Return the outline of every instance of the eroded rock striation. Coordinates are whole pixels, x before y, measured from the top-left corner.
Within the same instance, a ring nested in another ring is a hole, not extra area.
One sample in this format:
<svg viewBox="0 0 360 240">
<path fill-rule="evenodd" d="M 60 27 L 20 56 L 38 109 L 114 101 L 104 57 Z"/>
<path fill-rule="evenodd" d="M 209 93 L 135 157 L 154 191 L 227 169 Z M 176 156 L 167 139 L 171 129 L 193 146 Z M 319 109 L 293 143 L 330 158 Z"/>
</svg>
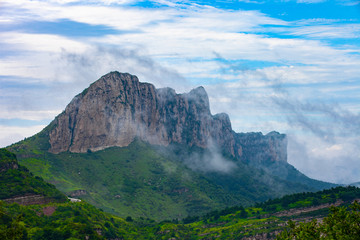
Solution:
<svg viewBox="0 0 360 240">
<path fill-rule="evenodd" d="M 66 151 L 77 152 L 97 151 L 114 146 L 128 146 L 136 137 L 153 145 L 162 145 L 166 146 L 172 143 L 176 143 L 205 148 L 210 144 L 215 144 L 223 151 L 241 160 L 246 155 L 252 155 L 248 152 L 262 150 L 271 161 L 286 161 L 286 136 L 275 132 L 266 135 L 258 134 L 239 134 L 232 131 L 230 119 L 226 113 L 211 115 L 208 96 L 204 88 L 199 87 L 185 94 L 178 94 L 171 88 L 156 89 L 152 84 L 139 82 L 138 78 L 127 73 L 111 72 L 92 84 L 80 94 L 75 97 L 66 108 L 54 121 L 55 126 L 49 133 L 51 147 L 49 152 L 58 153 Z"/>
<path fill-rule="evenodd" d="M 53 200 L 44 196 L 36 194 L 26 194 L 22 196 L 13 197 L 8 199 L 4 199 L 2 200 L 8 203 L 17 203 L 21 205 L 26 205 L 45 204 L 49 203 Z"/>
</svg>

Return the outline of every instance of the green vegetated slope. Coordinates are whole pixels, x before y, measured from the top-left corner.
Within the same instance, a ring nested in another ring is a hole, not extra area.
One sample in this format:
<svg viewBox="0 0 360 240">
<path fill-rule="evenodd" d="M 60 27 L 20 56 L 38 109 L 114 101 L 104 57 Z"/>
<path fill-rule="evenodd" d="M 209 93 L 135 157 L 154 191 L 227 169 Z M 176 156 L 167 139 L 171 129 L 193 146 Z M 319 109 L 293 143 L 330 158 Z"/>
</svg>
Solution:
<svg viewBox="0 0 360 240">
<path fill-rule="evenodd" d="M 68 198 L 58 190 L 52 185 L 46 182 L 41 178 L 37 176 L 36 177 L 25 167 L 19 165 L 16 158 L 16 155 L 12 153 L 5 149 L 0 149 L 0 199 L 8 199 L 10 198 L 33 194 L 40 195 L 47 198 L 51 199 L 54 201 L 64 201 Z"/>
<path fill-rule="evenodd" d="M 339 212 L 345 216 L 352 215 L 351 219 L 334 219 L 339 222 L 353 226 L 360 224 L 359 209 L 350 214 L 346 206 L 350 204 L 352 200 L 360 198 L 360 189 L 353 187 L 339 187 L 315 193 L 306 193 L 287 196 L 269 201 L 246 208 L 239 206 L 211 212 L 200 217 L 189 217 L 179 222 L 177 220 L 157 222 L 150 219 L 126 217 L 126 220 L 101 211 L 85 202 L 75 203 L 51 203 L 46 205 L 20 206 L 16 204 L 7 204 L 0 202 L 0 239 L 7 239 L 130 239 L 252 239 L 258 237 L 273 239 L 282 231 L 288 228 L 286 223 L 290 220 L 297 222 L 308 221 L 312 219 L 325 217 L 330 213 Z M 337 239 L 344 239 L 341 234 L 348 234 L 346 239 L 356 239 L 357 235 L 341 232 Z M 343 205 L 344 207 L 332 208 L 329 204 Z M 19 238 L 7 238 L 3 236 L 18 236 Z"/>
<path fill-rule="evenodd" d="M 19 161 L 36 175 L 55 185 L 61 191 L 69 195 L 75 194 L 76 198 L 81 198 L 108 212 L 121 216 L 144 217 L 149 217 L 157 220 L 179 218 L 180 219 L 192 215 L 203 214 L 214 209 L 237 205 L 245 206 L 271 198 L 297 192 L 318 190 L 309 186 L 282 180 L 231 158 L 226 159 L 237 164 L 230 173 L 211 171 L 193 171 L 184 163 L 186 159 L 194 155 L 200 158 L 209 156 L 206 150 L 198 148 L 187 148 L 182 146 L 156 147 L 140 141 L 135 141 L 127 147 L 113 147 L 98 152 L 78 153 L 65 152 L 58 154 L 49 154 L 48 132 L 51 128 L 51 124 L 41 132 L 34 136 L 9 147 L 10 150 L 17 154 Z"/>
<path fill-rule="evenodd" d="M 2 178 L 2 183 L 8 187 L 8 191 L 2 188 L 2 194 L 13 196 L 13 186 L 20 186 L 23 191 L 19 191 L 14 195 L 30 193 L 42 194 L 51 197 L 52 203 L 38 205 L 22 206 L 15 203 L 11 204 L 0 201 L 0 239 L 215 239 L 244 239 L 259 236 L 272 238 L 286 228 L 286 221 L 291 220 L 296 222 L 325 217 L 329 212 L 330 204 L 341 205 L 346 205 L 355 199 L 360 199 L 360 189 L 355 187 L 339 187 L 319 192 L 298 193 L 274 199 L 245 208 L 240 205 L 228 208 L 218 207 L 219 210 L 209 212 L 201 216 L 189 216 L 181 220 L 176 220 L 157 222 L 149 218 L 128 216 L 124 219 L 105 212 L 89 204 L 85 201 L 72 203 L 68 201 L 59 204 L 57 196 L 63 196 L 50 184 L 46 183 L 39 178 L 34 178 L 30 172 L 17 163 L 15 155 L 4 149 L 0 149 L 2 174 L 16 171 L 22 173 L 19 177 L 7 174 L 8 178 Z M 343 216 L 352 216 L 341 222 L 343 227 L 346 224 L 355 225 L 359 223 L 359 218 L 355 218 L 344 207 L 339 210 L 332 208 L 332 212 L 337 211 Z M 280 236 L 285 236 L 297 234 L 303 234 L 305 225 L 298 225 Z M 81 171 L 74 174 L 79 176 L 77 184 L 82 184 Z M 61 181 L 63 177 L 59 169 L 57 181 Z M 67 187 L 73 188 L 74 183 L 68 183 Z M 128 148 L 123 149 L 115 148 L 116 151 L 129 150 Z M 97 160 L 101 162 L 100 156 L 96 155 Z M 45 171 L 51 172 L 52 166 Z M 133 147 L 140 145 L 143 143 L 136 143 Z M 88 193 L 90 200 L 93 194 Z M 95 171 L 93 177 L 97 178 Z M 140 189 L 135 188 L 135 193 Z M 132 171 L 128 170 L 130 176 Z M 155 171 L 156 168 L 149 168 Z M 136 202 L 136 198 L 131 198 Z"/>
<path fill-rule="evenodd" d="M 355 202 L 348 207 L 331 207 L 330 209 L 331 213 L 320 221 L 313 219 L 312 221 L 299 223 L 297 224 L 293 221 L 290 220 L 288 223 L 289 226 L 277 236 L 277 240 L 298 239 L 343 239 L 356 240 L 360 239 L 360 204 L 357 202 Z"/>
<path fill-rule="evenodd" d="M 269 174 L 279 177 L 279 178 L 289 182 L 296 183 L 301 183 L 304 185 L 313 187 L 313 188 L 318 190 L 325 189 L 338 186 L 338 185 L 313 179 L 310 178 L 305 175 L 299 171 L 293 166 L 289 164 L 286 162 L 270 162 L 266 164 L 254 164 L 250 163 L 250 165 L 263 170 Z"/>
<path fill-rule="evenodd" d="M 120 218 L 103 212 L 91 205 L 85 202 L 71 203 L 52 203 L 45 205 L 39 205 L 23 206 L 16 204 L 8 204 L 0 201 L 0 239 L 60 239 L 58 240 L 68 239 L 138 239 L 140 233 L 135 225 L 131 224 Z M 148 235 L 143 232 L 142 236 Z"/>
<path fill-rule="evenodd" d="M 297 192 L 318 190 L 309 186 L 280 179 L 260 170 L 230 158 L 226 159 L 237 164 L 230 173 L 211 171 L 192 171 L 185 163 L 186 159 L 194 155 L 201 158 L 208 156 L 207 150 L 196 148 L 187 148 L 182 146 L 156 147 L 140 141 L 135 141 L 127 147 L 113 147 L 98 152 L 78 153 L 65 152 L 58 154 L 49 153 L 48 131 L 52 126 L 50 125 L 41 132 L 32 137 L 13 145 L 7 148 L 17 154 L 20 163 L 30 169 L 34 174 L 53 184 L 60 190 L 68 195 L 74 195 L 78 198 L 83 199 L 105 211 L 124 217 L 128 216 L 137 217 L 149 217 L 156 220 L 179 218 L 184 218 L 190 215 L 196 215 L 203 214 L 214 209 L 237 205 L 247 206 L 255 202 L 263 201 L 272 197 L 279 197 L 283 195 Z"/>
<path fill-rule="evenodd" d="M 255 236 L 262 237 L 258 239 L 273 239 L 282 231 L 287 228 L 287 222 L 290 220 L 297 222 L 311 221 L 313 219 L 320 219 L 326 217 L 329 213 L 332 205 L 338 206 L 348 206 L 354 199 L 360 199 L 360 189 L 355 187 L 339 187 L 313 193 L 302 193 L 284 196 L 285 197 L 271 200 L 246 208 L 239 206 L 211 212 L 201 217 L 190 217 L 183 220 L 184 224 L 177 224 L 173 222 L 166 222 L 160 223 L 158 239 L 166 239 L 174 237 L 178 239 L 254 239 Z M 360 218 L 359 218 L 350 224 L 360 224 Z M 351 238 L 346 239 L 356 239 L 356 234 Z M 297 238 L 300 239 L 313 239 L 311 238 Z M 360 213 L 357 211 L 358 217 Z"/>
</svg>

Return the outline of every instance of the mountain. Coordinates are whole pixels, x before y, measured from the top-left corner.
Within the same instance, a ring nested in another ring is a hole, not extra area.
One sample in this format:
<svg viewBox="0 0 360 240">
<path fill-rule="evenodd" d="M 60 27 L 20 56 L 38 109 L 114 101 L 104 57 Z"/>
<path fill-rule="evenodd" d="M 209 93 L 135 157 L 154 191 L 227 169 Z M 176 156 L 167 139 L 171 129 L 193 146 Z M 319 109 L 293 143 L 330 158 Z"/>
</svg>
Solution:
<svg viewBox="0 0 360 240">
<path fill-rule="evenodd" d="M 239 135 L 232 131 L 230 119 L 226 113 L 211 115 L 208 96 L 203 87 L 199 87 L 185 94 L 176 94 L 174 90 L 169 88 L 156 89 L 152 84 L 139 82 L 136 76 L 115 72 L 111 72 L 92 84 L 80 94 L 76 96 L 66 108 L 64 112 L 55 119 L 54 128 L 49 132 L 50 152 L 57 153 L 66 151 L 83 153 L 89 150 L 96 151 L 115 146 L 121 147 L 128 146 L 136 137 L 153 145 L 167 146 L 172 143 L 182 144 L 190 147 L 195 146 L 203 148 L 215 145 L 228 154 L 236 158 L 241 158 L 243 150 L 251 136 L 246 135 L 244 140 L 244 135 Z M 286 136 L 274 132 L 261 143 L 266 160 L 275 161 L 286 161 Z"/>
<path fill-rule="evenodd" d="M 139 82 L 136 76 L 114 72 L 104 76 L 93 84 L 82 93 L 76 96 L 66 108 L 64 112 L 55 119 L 55 126 L 49 134 L 50 152 L 57 153 L 66 151 L 83 153 L 89 150 L 96 151 L 115 146 L 123 147 L 129 145 L 136 137 L 153 145 L 161 145 L 166 146 L 173 142 L 192 146 L 206 147 L 212 140 L 217 145 L 229 152 L 234 156 L 236 151 L 230 121 L 226 114 L 211 116 L 209 108 L 209 101 L 204 88 L 200 87 L 187 94 L 176 94 L 174 90 L 169 88 L 157 89 L 151 84 Z"/>
<path fill-rule="evenodd" d="M 111 72 L 95 82 L 72 100 L 61 114 L 42 131 L 32 137 L 7 147 L 16 153 L 21 164 L 27 167 L 35 174 L 54 184 L 64 193 L 84 199 L 106 211 L 122 216 L 135 216 L 150 217 L 158 220 L 169 218 L 183 218 L 189 215 L 198 215 L 214 209 L 237 205 L 246 205 L 291 193 L 317 190 L 331 187 L 335 185 L 314 180 L 303 175 L 287 162 L 287 142 L 286 135 L 275 132 L 264 135 L 260 133 L 237 133 L 232 130 L 229 117 L 224 113 L 212 115 L 210 111 L 208 95 L 202 86 L 184 94 L 176 94 L 174 90 L 169 88 L 156 89 L 152 84 L 139 82 L 136 76 L 125 73 Z"/>
</svg>

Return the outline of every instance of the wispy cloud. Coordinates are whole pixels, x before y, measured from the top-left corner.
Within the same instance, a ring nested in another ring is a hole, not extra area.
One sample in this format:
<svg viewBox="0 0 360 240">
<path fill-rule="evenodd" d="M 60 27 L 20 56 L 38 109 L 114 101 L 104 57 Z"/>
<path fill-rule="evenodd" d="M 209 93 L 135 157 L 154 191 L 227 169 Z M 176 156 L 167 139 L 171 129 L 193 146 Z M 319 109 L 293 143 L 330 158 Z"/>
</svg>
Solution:
<svg viewBox="0 0 360 240">
<path fill-rule="evenodd" d="M 29 127 L 30 126 L 22 127 L 10 126 L 4 125 L 6 126 L 0 125 L 0 132 L 2 133 L 0 137 L 0 146 L 4 146 L 4 147 L 16 142 L 22 140 L 27 136 L 31 136 L 41 131 L 46 125 L 42 125 Z"/>
<path fill-rule="evenodd" d="M 231 173 L 232 171 L 236 171 L 237 165 L 233 162 L 223 157 L 220 150 L 218 148 L 213 142 L 212 140 L 209 140 L 207 150 L 203 153 L 193 153 L 189 156 L 184 159 L 185 164 L 190 168 L 196 171 L 203 172 L 210 172 Z"/>
<path fill-rule="evenodd" d="M 360 24 L 356 23 L 333 23 L 323 24 L 309 25 L 301 23 L 301 26 L 288 28 L 280 28 L 272 29 L 276 32 L 282 33 L 288 36 L 301 36 L 318 39 L 350 39 L 359 38 L 360 32 Z"/>
<path fill-rule="evenodd" d="M 328 0 L 297 0 L 297 3 L 305 3 L 309 4 L 316 3 L 321 3 L 326 1 Z"/>
<path fill-rule="evenodd" d="M 355 137 L 360 135 L 360 114 L 355 114 L 348 111 L 335 104 L 313 103 L 303 103 L 288 97 L 286 98 L 273 98 L 275 104 L 276 104 L 282 109 L 288 112 L 287 117 L 290 125 L 293 126 L 295 125 L 310 131 L 319 137 L 327 141 L 332 142 L 334 141 L 336 136 L 342 136 Z"/>
</svg>

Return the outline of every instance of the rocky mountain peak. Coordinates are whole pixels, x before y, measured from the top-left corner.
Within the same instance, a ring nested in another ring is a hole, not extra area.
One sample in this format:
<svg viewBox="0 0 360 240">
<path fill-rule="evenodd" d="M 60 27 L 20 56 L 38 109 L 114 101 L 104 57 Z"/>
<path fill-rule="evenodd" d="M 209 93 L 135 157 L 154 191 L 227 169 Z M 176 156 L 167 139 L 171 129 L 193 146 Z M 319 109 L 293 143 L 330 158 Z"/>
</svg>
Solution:
<svg viewBox="0 0 360 240">
<path fill-rule="evenodd" d="M 188 93 L 178 94 L 171 88 L 156 89 L 152 84 L 139 82 L 137 77 L 127 73 L 112 72 L 100 78 L 72 100 L 63 113 L 56 117 L 54 127 L 49 134 L 50 143 L 51 147 L 49 151 L 55 153 L 59 153 L 64 151 L 77 152 L 95 151 L 114 146 L 128 146 L 136 137 L 151 144 L 167 146 L 172 143 L 177 143 L 189 146 L 208 147 L 209 143 L 217 145 L 221 151 L 226 152 L 234 157 L 242 159 L 247 142 L 242 138 L 237 136 L 232 130 L 229 116 L 224 113 L 212 115 L 210 111 L 208 95 L 203 87 L 195 88 Z M 285 151 L 283 144 L 274 144 L 266 141 L 261 144 L 266 147 L 277 148 L 275 152 Z"/>
<path fill-rule="evenodd" d="M 193 102 L 198 106 L 200 107 L 205 111 L 210 114 L 210 108 L 209 99 L 207 93 L 204 88 L 205 87 L 200 86 L 192 90 L 187 94 L 185 94 L 185 96 L 188 100 L 189 102 Z"/>
</svg>

